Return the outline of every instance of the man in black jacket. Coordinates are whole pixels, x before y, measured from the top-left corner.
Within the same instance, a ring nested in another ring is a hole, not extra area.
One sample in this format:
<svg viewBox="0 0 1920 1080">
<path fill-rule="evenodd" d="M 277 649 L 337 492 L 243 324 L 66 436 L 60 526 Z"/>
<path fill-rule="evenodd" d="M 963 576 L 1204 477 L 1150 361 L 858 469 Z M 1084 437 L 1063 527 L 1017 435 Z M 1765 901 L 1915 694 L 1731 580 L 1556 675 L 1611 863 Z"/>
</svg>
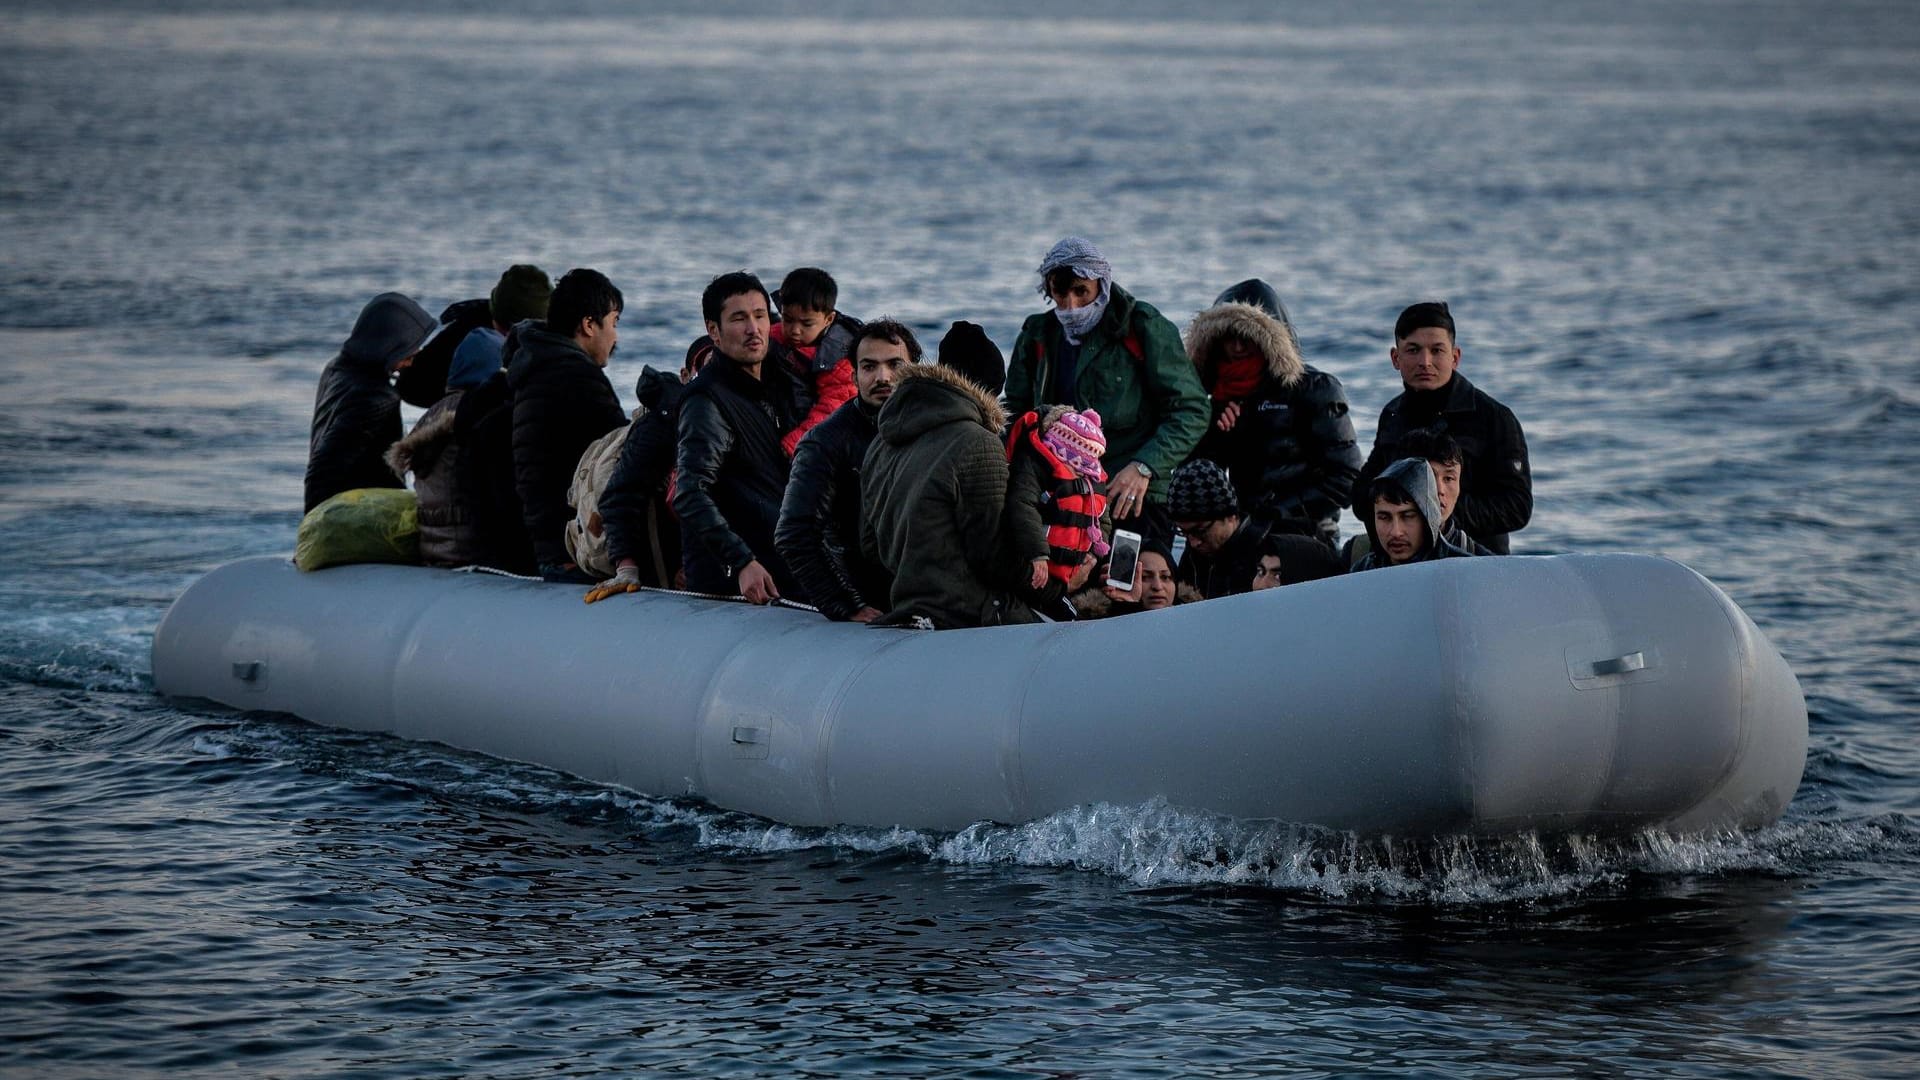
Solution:
<svg viewBox="0 0 1920 1080">
<path fill-rule="evenodd" d="M 415 300 L 391 291 L 378 295 L 366 304 L 337 356 L 324 369 L 318 387 L 310 437 L 310 452 L 304 479 L 304 513 L 342 491 L 364 488 L 392 488 L 404 486 L 385 461 L 386 450 L 401 437 L 400 398 L 391 385 L 392 377 L 412 359 L 437 323 Z"/>
<path fill-rule="evenodd" d="M 1511 410 L 1474 386 L 1457 371 L 1461 353 L 1455 344 L 1455 324 L 1445 303 L 1423 302 L 1404 309 L 1396 323 L 1390 357 L 1403 382 L 1404 390 L 1382 409 L 1372 451 L 1353 487 L 1355 516 L 1363 522 L 1372 521 L 1371 482 L 1391 464 L 1410 455 L 1400 445 L 1409 431 L 1427 427 L 1451 436 L 1459 445 L 1464 458 L 1459 497 L 1451 521 L 1495 553 L 1509 552 L 1508 534 L 1527 525 L 1532 511 L 1530 468 L 1523 430 Z"/>
<path fill-rule="evenodd" d="M 856 394 L 805 435 L 796 449 L 775 535 L 776 547 L 813 604 L 831 620 L 868 623 L 879 617 L 889 602 L 890 577 L 878 563 L 865 555 L 860 545 L 861 464 L 877 432 L 876 419 L 882 405 L 890 399 L 903 371 L 923 358 L 921 347 L 908 328 L 889 318 L 864 324 L 853 336 L 850 348 Z"/>
<path fill-rule="evenodd" d="M 516 347 L 507 360 L 507 379 L 512 392 L 512 445 L 516 492 L 542 578 L 589 585 L 593 582 L 572 563 L 565 545 L 564 528 L 574 515 L 566 499 L 581 453 L 590 444 L 627 419 L 604 369 L 614 352 L 624 298 L 605 276 L 591 269 L 574 269 L 555 285 L 544 324 L 527 321 L 516 328 Z"/>
<path fill-rule="evenodd" d="M 771 345 L 771 304 L 766 289 L 755 275 L 742 271 L 721 275 L 709 284 L 701 297 L 705 327 L 716 348 L 714 357 L 686 389 L 679 418 L 676 490 L 672 505 L 682 524 L 686 585 L 695 592 L 738 594 L 756 604 L 769 603 L 785 591 L 799 592 L 775 546 L 774 535 L 789 467 L 780 438 L 799 421 L 804 400 L 784 362 L 768 362 Z"/>
</svg>

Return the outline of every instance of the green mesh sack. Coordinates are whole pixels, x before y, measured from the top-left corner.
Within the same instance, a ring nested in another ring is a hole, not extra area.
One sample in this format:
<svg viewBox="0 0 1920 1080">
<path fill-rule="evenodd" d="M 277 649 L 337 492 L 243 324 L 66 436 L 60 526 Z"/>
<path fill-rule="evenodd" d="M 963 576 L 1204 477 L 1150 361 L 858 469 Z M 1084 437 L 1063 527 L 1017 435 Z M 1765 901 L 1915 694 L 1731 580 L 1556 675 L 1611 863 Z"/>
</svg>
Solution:
<svg viewBox="0 0 1920 1080">
<path fill-rule="evenodd" d="M 399 488 L 367 488 L 344 491 L 327 499 L 305 515 L 299 526 L 294 561 L 299 570 L 310 571 L 336 565 L 356 563 L 418 563 L 417 501 L 413 492 Z"/>
</svg>

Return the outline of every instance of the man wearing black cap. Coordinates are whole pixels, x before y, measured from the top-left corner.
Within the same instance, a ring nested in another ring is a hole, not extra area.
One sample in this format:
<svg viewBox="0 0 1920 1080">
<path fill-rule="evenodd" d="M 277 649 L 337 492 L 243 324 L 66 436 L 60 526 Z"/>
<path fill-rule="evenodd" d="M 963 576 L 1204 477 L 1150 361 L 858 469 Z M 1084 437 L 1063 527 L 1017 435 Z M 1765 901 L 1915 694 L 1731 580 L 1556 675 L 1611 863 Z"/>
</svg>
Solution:
<svg viewBox="0 0 1920 1080">
<path fill-rule="evenodd" d="M 1455 343 L 1455 325 L 1446 303 L 1421 302 L 1404 309 L 1396 323 L 1390 359 L 1403 380 L 1404 391 L 1383 407 L 1372 450 L 1354 487 L 1354 514 L 1363 522 L 1371 521 L 1372 481 L 1394 462 L 1408 456 L 1401 444 L 1408 432 L 1425 427 L 1450 436 L 1459 444 L 1464 460 L 1459 493 L 1451 521 L 1496 554 L 1509 552 L 1508 534 L 1524 527 L 1530 519 L 1532 503 L 1530 466 L 1524 434 L 1513 412 L 1458 373 L 1461 352 Z"/>
<path fill-rule="evenodd" d="M 520 321 L 545 319 L 553 287 L 543 270 L 528 264 L 514 264 L 503 272 L 488 296 L 458 301 L 447 306 L 440 314 L 438 328 L 421 347 L 413 363 L 399 373 L 393 386 L 406 403 L 429 408 L 453 388 L 453 357 L 464 348 L 474 366 L 468 371 L 482 381 L 492 372 L 481 370 L 476 361 L 491 354 L 493 370 L 502 368 L 505 338 Z"/>
</svg>

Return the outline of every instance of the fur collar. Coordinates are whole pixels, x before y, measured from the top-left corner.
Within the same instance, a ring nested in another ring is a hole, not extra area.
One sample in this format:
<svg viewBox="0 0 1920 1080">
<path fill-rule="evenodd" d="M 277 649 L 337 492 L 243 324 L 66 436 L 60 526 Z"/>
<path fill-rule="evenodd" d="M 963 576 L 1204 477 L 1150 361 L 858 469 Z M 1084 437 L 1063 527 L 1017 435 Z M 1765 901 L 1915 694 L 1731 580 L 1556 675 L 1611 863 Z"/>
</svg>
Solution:
<svg viewBox="0 0 1920 1080">
<path fill-rule="evenodd" d="M 1215 306 L 1196 315 L 1188 327 L 1185 342 L 1189 358 L 1203 374 L 1224 341 L 1231 337 L 1238 337 L 1253 343 L 1266 359 L 1268 374 L 1285 386 L 1292 386 L 1303 376 L 1305 368 L 1291 329 L 1269 313 L 1252 304 L 1232 302 Z"/>
<path fill-rule="evenodd" d="M 404 479 L 408 471 L 430 472 L 442 451 L 453 436 L 459 392 L 454 393 L 431 409 L 421 419 L 412 430 L 386 450 L 385 460 L 396 476 Z"/>
<path fill-rule="evenodd" d="M 1007 426 L 1007 416 L 998 399 L 954 369 L 936 364 L 924 362 L 907 366 L 901 373 L 901 384 L 894 389 L 897 396 L 909 379 L 931 379 L 959 391 L 979 407 L 983 424 L 996 436 L 1003 436 Z"/>
</svg>

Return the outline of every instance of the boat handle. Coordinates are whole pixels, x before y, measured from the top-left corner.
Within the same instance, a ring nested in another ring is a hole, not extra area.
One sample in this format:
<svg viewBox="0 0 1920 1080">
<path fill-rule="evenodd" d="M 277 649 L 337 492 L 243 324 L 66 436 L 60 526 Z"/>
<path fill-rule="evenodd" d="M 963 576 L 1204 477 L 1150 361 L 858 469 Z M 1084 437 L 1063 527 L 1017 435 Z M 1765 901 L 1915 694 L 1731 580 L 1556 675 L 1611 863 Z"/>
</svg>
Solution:
<svg viewBox="0 0 1920 1080">
<path fill-rule="evenodd" d="M 233 677 L 243 682 L 252 683 L 258 681 L 263 673 L 265 665 L 260 661 L 233 662 L 231 668 Z"/>
<path fill-rule="evenodd" d="M 1636 651 L 1619 657 L 1594 662 L 1592 666 L 1592 676 L 1600 676 L 1619 675 L 1646 669 L 1646 660 L 1643 652 Z"/>
</svg>

